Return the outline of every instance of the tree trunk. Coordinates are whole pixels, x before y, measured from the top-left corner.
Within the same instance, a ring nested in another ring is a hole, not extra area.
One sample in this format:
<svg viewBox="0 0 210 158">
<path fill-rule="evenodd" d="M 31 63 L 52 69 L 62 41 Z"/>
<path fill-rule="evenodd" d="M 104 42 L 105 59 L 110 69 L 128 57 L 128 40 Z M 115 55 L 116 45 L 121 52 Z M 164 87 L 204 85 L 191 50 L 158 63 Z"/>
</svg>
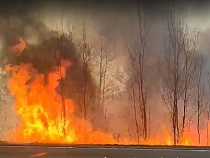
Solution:
<svg viewBox="0 0 210 158">
<path fill-rule="evenodd" d="M 134 116 L 136 129 L 137 139 L 138 145 L 140 143 L 139 140 L 139 128 L 137 116 L 136 104 L 135 93 L 134 87 L 133 83 L 134 85 L 133 81 L 131 81 L 132 83 L 131 82 L 132 86 L 132 94 L 133 102 Z"/>
</svg>

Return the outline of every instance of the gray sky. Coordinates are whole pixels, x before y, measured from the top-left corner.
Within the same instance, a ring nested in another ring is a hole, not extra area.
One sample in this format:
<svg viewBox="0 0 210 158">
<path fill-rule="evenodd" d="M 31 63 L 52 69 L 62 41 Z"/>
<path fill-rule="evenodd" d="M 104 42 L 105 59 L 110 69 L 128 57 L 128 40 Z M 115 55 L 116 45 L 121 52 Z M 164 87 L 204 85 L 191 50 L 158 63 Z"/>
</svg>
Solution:
<svg viewBox="0 0 210 158">
<path fill-rule="evenodd" d="M 74 25 L 76 37 L 80 38 L 82 34 L 82 25 L 85 20 L 86 25 L 88 40 L 93 43 L 97 40 L 98 36 L 102 36 L 108 48 L 112 54 L 114 54 L 120 66 L 125 65 L 127 59 L 125 54 L 126 54 L 125 42 L 129 40 L 132 27 L 132 22 L 136 22 L 137 10 L 135 3 L 135 1 L 121 1 L 117 0 L 103 1 L 75 1 L 60 1 L 56 0 L 45 2 L 39 0 L 31 2 L 29 1 L 24 2 L 8 0 L 1 4 L 0 9 L 0 17 L 2 16 L 6 19 L 16 19 L 20 18 L 24 19 L 25 16 L 35 15 L 36 18 L 48 26 L 50 29 L 55 30 L 57 25 L 60 29 L 60 20 L 62 13 L 64 18 L 64 28 L 68 23 L 70 27 Z M 148 16 L 148 28 L 149 34 L 148 44 L 152 51 L 157 54 L 164 52 L 166 45 L 165 36 L 167 35 L 166 18 L 167 12 L 169 8 L 169 4 L 173 1 L 166 1 L 150 0 L 143 3 Z M 193 29 L 198 28 L 200 29 L 200 36 L 199 51 L 207 56 L 206 60 L 209 60 L 210 48 L 210 1 L 201 1 L 197 2 L 193 1 L 178 2 L 178 8 L 181 9 L 187 4 L 188 22 L 189 26 Z M 29 38 L 36 39 L 38 30 L 32 32 L 28 31 L 33 35 Z M 37 40 L 38 41 L 44 38 L 45 34 L 41 34 Z M 24 28 L 24 23 L 20 25 Z M 67 32 L 67 28 L 63 29 Z M 207 67 L 210 65 L 208 61 Z M 32 27 L 35 24 L 31 23 Z M 23 32 L 27 30 L 23 30 Z"/>
</svg>

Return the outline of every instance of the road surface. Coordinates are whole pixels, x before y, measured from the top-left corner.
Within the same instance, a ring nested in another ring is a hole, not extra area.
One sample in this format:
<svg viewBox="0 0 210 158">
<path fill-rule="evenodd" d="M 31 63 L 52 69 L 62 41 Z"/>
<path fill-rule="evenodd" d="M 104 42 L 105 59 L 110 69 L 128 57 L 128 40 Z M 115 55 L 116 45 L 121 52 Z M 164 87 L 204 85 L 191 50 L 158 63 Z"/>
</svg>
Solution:
<svg viewBox="0 0 210 158">
<path fill-rule="evenodd" d="M 0 145 L 0 158 L 37 158 L 35 157 L 44 158 L 210 158 L 210 149 L 206 147 L 201 148 L 195 147 L 163 147 L 141 146 L 83 146 L 78 145 L 76 146 L 56 146 L 36 145 Z"/>
</svg>

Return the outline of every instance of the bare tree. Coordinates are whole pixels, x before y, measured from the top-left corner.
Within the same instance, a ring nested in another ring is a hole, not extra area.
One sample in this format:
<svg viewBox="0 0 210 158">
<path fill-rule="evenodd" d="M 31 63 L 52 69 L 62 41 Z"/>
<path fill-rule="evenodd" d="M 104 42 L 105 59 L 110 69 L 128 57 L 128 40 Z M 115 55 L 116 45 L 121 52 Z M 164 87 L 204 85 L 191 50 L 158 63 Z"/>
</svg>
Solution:
<svg viewBox="0 0 210 158">
<path fill-rule="evenodd" d="M 97 101 L 98 105 L 103 110 L 104 116 L 104 128 L 107 133 L 108 130 L 107 113 L 106 104 L 107 106 L 107 101 L 111 99 L 115 99 L 119 97 L 121 92 L 121 85 L 118 83 L 121 83 L 125 81 L 123 74 L 119 72 L 116 73 L 117 69 L 116 60 L 111 56 L 109 51 L 106 46 L 104 40 L 103 42 L 102 37 L 100 37 L 98 43 L 99 41 L 99 48 L 95 50 L 95 54 L 92 54 L 92 64 L 91 71 L 95 71 L 94 72 L 97 77 L 98 85 L 98 93 L 97 97 L 98 97 Z"/>
<path fill-rule="evenodd" d="M 109 51 L 105 50 L 102 39 L 100 37 L 100 44 L 99 57 L 98 55 L 99 61 L 98 65 L 99 67 L 99 83 L 98 94 L 99 92 L 98 101 L 98 106 L 102 107 L 104 115 L 104 124 L 105 132 L 108 132 L 108 126 L 107 117 L 106 100 L 106 96 L 107 80 L 106 80 L 108 73 L 107 75 L 108 67 L 108 63 L 109 61 L 108 56 L 108 52 Z"/>
<path fill-rule="evenodd" d="M 208 104 L 207 109 L 207 117 L 206 128 L 207 134 L 206 132 L 207 135 L 206 136 L 207 146 L 209 146 L 209 128 L 210 114 L 210 109 L 209 100 L 208 102 L 207 106 Z M 210 75 L 208 72 L 207 77 L 207 81 L 208 93 L 208 97 L 210 93 Z"/>
<path fill-rule="evenodd" d="M 7 85 L 8 73 L 1 68 L 0 69 L 0 84 L 1 82 L 0 87 L 0 114 L 1 118 L 0 127 L 0 131 L 1 133 L 4 129 L 4 128 L 8 127 L 6 125 L 7 118 L 8 119 L 6 114 L 5 111 L 5 107 L 8 107 L 4 105 L 8 104 L 7 103 L 8 98 L 9 100 L 9 93 Z"/>
<path fill-rule="evenodd" d="M 144 139 L 147 140 L 149 131 L 148 124 L 148 114 L 147 93 L 148 93 L 147 76 L 146 71 L 149 54 L 146 49 L 147 45 L 146 44 L 146 31 L 147 33 L 146 27 L 147 29 L 146 20 L 146 12 L 142 10 L 140 10 L 140 5 L 138 1 L 137 2 L 137 16 L 138 22 L 137 27 L 137 31 L 138 33 L 136 38 L 134 35 L 134 30 L 132 30 L 132 34 L 133 38 L 127 46 L 128 50 L 130 65 L 129 71 L 130 73 L 131 91 L 132 96 L 133 100 L 133 106 L 134 110 L 135 122 L 136 129 L 138 140 L 139 142 L 139 138 L 140 134 L 139 132 L 140 124 L 138 123 L 141 123 L 141 131 Z M 138 117 L 136 116 L 139 111 L 141 120 L 142 121 L 138 121 Z M 136 109 L 136 105 L 138 105 L 139 109 L 139 110 Z"/>
<path fill-rule="evenodd" d="M 146 79 L 146 75 L 145 70 L 146 65 L 145 62 L 147 61 L 148 57 L 148 53 L 146 54 L 146 16 L 146 12 L 144 12 L 144 15 L 141 15 L 140 5 L 141 4 L 137 3 L 138 12 L 139 30 L 139 37 L 140 41 L 139 42 L 140 46 L 137 48 L 138 58 L 138 64 L 139 68 L 138 77 L 138 89 L 139 95 L 140 109 L 142 117 L 142 124 L 143 128 L 142 130 L 143 134 L 143 138 L 146 140 L 148 136 L 148 127 L 147 108 L 147 89 L 145 81 Z"/>
<path fill-rule="evenodd" d="M 66 128 L 65 130 L 66 122 L 66 108 L 64 89 L 64 79 L 62 75 L 62 70 L 61 66 L 62 67 L 63 51 L 63 41 L 64 37 L 63 26 L 63 14 L 61 17 L 61 26 L 62 30 L 60 31 L 62 31 L 60 35 L 58 33 L 58 28 L 57 31 L 57 39 L 56 43 L 57 49 L 55 53 L 55 57 L 57 69 L 57 71 L 59 75 L 60 79 L 59 79 L 61 86 L 61 102 L 62 108 L 61 117 L 63 121 L 63 132 L 65 136 L 66 134 Z"/>
<path fill-rule="evenodd" d="M 84 77 L 84 85 L 83 100 L 83 106 L 84 110 L 83 108 L 84 112 L 83 110 L 84 114 L 84 118 L 87 119 L 87 104 L 86 97 L 87 93 L 86 95 L 87 91 L 87 80 L 86 76 L 87 77 L 86 75 L 88 70 L 86 69 L 88 69 L 88 65 L 89 55 L 87 51 L 87 47 L 86 36 L 85 23 L 83 26 L 83 32 L 82 47 L 82 55 L 83 69 L 84 73 L 83 71 Z"/>
<path fill-rule="evenodd" d="M 197 127 L 198 141 L 200 145 L 201 130 L 200 132 L 200 119 L 201 115 L 203 112 L 205 108 L 204 99 L 205 83 L 205 76 L 203 74 L 203 68 L 204 64 L 203 64 L 204 62 L 202 56 L 199 56 L 197 66 Z"/>
<path fill-rule="evenodd" d="M 169 32 L 168 36 L 169 44 L 167 50 L 165 51 L 164 64 L 164 72 L 162 68 L 161 76 L 163 87 L 163 100 L 170 113 L 170 117 L 172 126 L 174 145 L 180 143 L 184 130 L 186 126 L 186 122 L 188 115 L 187 111 L 188 107 L 188 103 L 191 95 L 191 86 L 193 81 L 193 77 L 195 73 L 195 58 L 197 42 L 198 38 L 198 33 L 194 37 L 190 37 L 189 30 L 186 22 L 177 14 L 175 6 L 169 14 L 168 19 L 168 32 Z"/>
<path fill-rule="evenodd" d="M 183 24 L 184 28 L 181 28 L 182 34 L 181 36 L 183 44 L 183 54 L 184 52 L 183 59 L 184 59 L 183 64 L 184 64 L 183 69 L 183 95 L 182 97 L 183 101 L 182 116 L 182 120 L 180 132 L 180 138 L 182 139 L 184 133 L 186 128 L 190 123 L 191 119 L 188 115 L 189 115 L 189 103 L 192 95 L 192 91 L 193 87 L 192 86 L 194 79 L 196 68 L 196 58 L 197 54 L 196 50 L 198 42 L 198 31 L 193 37 L 189 37 L 189 28 L 187 24 Z"/>
<path fill-rule="evenodd" d="M 83 103 L 83 109 L 82 107 L 83 117 L 84 119 L 88 119 L 88 109 L 90 108 L 89 105 L 90 103 L 88 102 L 90 98 L 90 91 L 88 83 L 88 81 L 90 77 L 89 72 L 90 72 L 90 68 L 89 66 L 91 62 L 92 58 L 91 57 L 91 46 L 88 44 L 86 35 L 87 36 L 85 23 L 84 21 L 83 26 L 82 39 L 80 44 L 79 45 L 79 56 L 80 62 L 82 66 L 82 74 L 83 80 L 82 78 L 83 83 L 82 87 L 82 93 L 80 93 L 79 99 L 81 99 Z"/>
<path fill-rule="evenodd" d="M 207 117 L 206 130 L 207 131 L 206 136 L 207 146 L 209 146 L 209 128 L 210 114 L 210 108 L 208 104 L 207 115 Z"/>
<path fill-rule="evenodd" d="M 140 137 L 139 132 L 139 125 L 137 115 L 136 101 L 135 97 L 136 99 L 135 92 L 135 88 L 134 83 L 131 79 L 131 83 L 132 97 L 133 102 L 134 116 L 136 130 L 137 138 L 138 145 L 139 143 L 139 135 Z"/>
<path fill-rule="evenodd" d="M 6 104 L 7 99 L 9 92 L 7 85 L 8 75 L 8 73 L 1 68 L 0 69 L 0 84 L 1 82 L 0 89 L 0 106 L 4 104 Z"/>
</svg>

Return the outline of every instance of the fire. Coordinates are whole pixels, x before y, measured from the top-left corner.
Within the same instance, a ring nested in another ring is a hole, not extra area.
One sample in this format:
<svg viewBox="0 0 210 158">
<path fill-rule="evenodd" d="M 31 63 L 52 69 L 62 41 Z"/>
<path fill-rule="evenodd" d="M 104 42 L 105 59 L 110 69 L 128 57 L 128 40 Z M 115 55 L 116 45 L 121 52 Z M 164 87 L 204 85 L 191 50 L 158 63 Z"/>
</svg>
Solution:
<svg viewBox="0 0 210 158">
<path fill-rule="evenodd" d="M 47 76 L 38 72 L 31 64 L 21 64 L 18 66 L 7 66 L 5 70 L 11 73 L 11 77 L 9 83 L 9 87 L 11 94 L 15 97 L 14 108 L 15 113 L 19 116 L 20 122 L 17 129 L 13 130 L 12 136 L 8 139 L 10 142 L 27 143 L 70 143 L 93 144 L 137 144 L 137 141 L 124 137 L 117 140 L 114 138 L 112 133 L 105 133 L 100 130 L 93 130 L 92 125 L 87 120 L 76 118 L 74 115 L 74 109 L 75 105 L 71 99 L 65 99 L 66 118 L 63 117 L 62 98 L 56 91 L 57 86 L 58 87 L 60 78 L 65 76 L 66 70 L 72 63 L 62 60 L 60 69 L 62 74 L 57 73 L 56 68 L 54 72 L 50 72 Z M 140 139 L 140 144 L 157 145 L 173 145 L 173 140 L 169 131 L 164 126 L 160 129 L 162 133 L 152 137 L 147 140 Z M 185 131 L 180 145 L 197 145 L 194 140 L 195 136 Z M 25 43 L 20 37 L 20 44 L 10 48 L 10 52 L 16 52 L 21 53 L 26 47 Z"/>
<path fill-rule="evenodd" d="M 60 116 L 61 110 L 61 100 L 60 96 L 56 93 L 55 89 L 58 85 L 59 74 L 54 73 L 50 73 L 48 77 L 48 81 L 46 81 L 44 74 L 38 74 L 36 70 L 29 64 L 23 64 L 17 67 L 7 67 L 7 71 L 11 71 L 12 75 L 9 85 L 11 92 L 15 97 L 15 110 L 16 114 L 20 117 L 20 125 L 19 129 L 20 133 L 19 137 L 14 138 L 23 140 L 27 142 L 35 141 L 42 142 L 74 142 L 77 138 L 73 128 L 71 128 L 71 118 L 74 111 L 74 107 L 72 101 L 68 99 L 65 100 L 66 106 L 66 112 L 68 113 L 67 120 L 64 124 L 64 119 Z M 63 62 L 64 66 L 63 65 L 64 70 L 69 64 L 67 62 Z M 65 136 L 63 130 L 65 130 Z"/>
<path fill-rule="evenodd" d="M 19 43 L 14 46 L 10 47 L 9 52 L 15 55 L 20 55 L 26 47 L 26 42 L 21 38 L 18 39 Z"/>
<path fill-rule="evenodd" d="M 61 97 L 55 90 L 59 83 L 60 75 L 56 71 L 49 73 L 47 79 L 44 74 L 39 74 L 36 69 L 35 70 L 31 64 L 22 64 L 18 66 L 7 66 L 6 70 L 11 73 L 11 77 L 9 83 L 9 88 L 11 93 L 15 98 L 14 109 L 16 114 L 20 117 L 20 123 L 17 129 L 13 133 L 9 140 L 13 142 L 21 142 L 28 143 L 32 142 L 45 143 L 76 143 L 91 144 L 95 143 L 97 144 L 116 143 L 116 142 L 111 134 L 106 134 L 99 130 L 97 131 L 93 131 L 91 124 L 86 121 L 86 120 L 74 118 L 74 105 L 73 101 L 69 99 L 65 99 L 66 113 L 66 118 L 64 119 L 61 114 L 62 114 L 62 102 Z M 65 72 L 66 68 L 71 64 L 66 61 L 62 61 L 61 71 L 61 76 L 65 78 Z"/>
<path fill-rule="evenodd" d="M 15 96 L 15 110 L 16 114 L 20 117 L 20 123 L 18 129 L 15 131 L 9 141 L 17 142 L 21 142 L 56 143 L 71 143 L 94 144 L 133 144 L 137 143 L 126 138 L 123 138 L 117 141 L 114 139 L 112 134 L 106 133 L 99 130 L 97 131 L 93 131 L 91 124 L 85 120 L 81 119 L 74 119 L 74 105 L 73 101 L 69 99 L 65 99 L 66 111 L 67 115 L 65 121 L 62 115 L 61 97 L 55 90 L 59 83 L 60 76 L 58 73 L 54 72 L 49 73 L 48 77 L 44 76 L 44 74 L 39 74 L 36 69 L 35 70 L 31 64 L 22 64 L 16 67 L 12 66 L 7 66 L 6 69 L 8 71 L 12 74 L 11 78 L 9 82 L 9 86 L 11 94 Z M 163 128 L 163 136 L 161 135 L 157 137 L 152 138 L 146 141 L 142 139 L 139 141 L 143 144 L 157 145 L 172 145 L 173 142 L 167 129 Z M 65 77 L 65 72 L 66 68 L 71 64 L 66 61 L 62 61 L 62 65 L 61 68 L 62 72 L 62 76 Z M 182 143 L 182 145 L 190 145 L 190 143 L 186 137 Z"/>
</svg>

